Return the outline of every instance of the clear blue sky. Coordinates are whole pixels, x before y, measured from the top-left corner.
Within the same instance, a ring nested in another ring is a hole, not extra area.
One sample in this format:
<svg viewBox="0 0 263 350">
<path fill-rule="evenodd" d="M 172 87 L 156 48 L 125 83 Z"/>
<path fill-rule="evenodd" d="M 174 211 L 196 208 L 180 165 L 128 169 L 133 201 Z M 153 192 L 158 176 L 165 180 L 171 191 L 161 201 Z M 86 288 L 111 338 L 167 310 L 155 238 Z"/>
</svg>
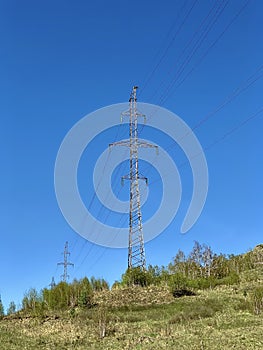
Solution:
<svg viewBox="0 0 263 350">
<path fill-rule="evenodd" d="M 65 242 L 69 241 L 70 259 L 76 266 L 69 269 L 71 279 L 86 276 L 103 277 L 111 283 L 120 278 L 127 265 L 127 249 L 107 249 L 87 242 L 73 231 L 64 219 L 57 204 L 54 188 L 54 165 L 58 149 L 65 135 L 74 124 L 88 113 L 108 105 L 127 101 L 133 84 L 141 86 L 140 101 L 161 105 L 177 114 L 192 128 L 221 104 L 235 89 L 252 84 L 196 129 L 195 133 L 204 148 L 208 163 L 210 183 L 205 209 L 195 225 L 186 235 L 181 235 L 179 230 L 189 202 L 191 193 L 190 171 L 188 165 L 179 168 L 184 190 L 180 208 L 174 221 L 159 237 L 146 244 L 147 264 L 167 265 L 179 248 L 189 253 L 194 241 L 209 244 L 216 253 L 241 253 L 262 242 L 262 202 L 263 194 L 262 139 L 263 113 L 242 125 L 244 121 L 262 108 L 263 82 L 259 68 L 263 63 L 262 18 L 263 4 L 261 0 L 223 1 L 123 1 L 11 1 L 0 1 L 0 66 L 1 126 L 0 130 L 1 150 L 1 222 L 0 291 L 5 307 L 12 300 L 19 304 L 25 291 L 31 287 L 41 288 L 49 285 L 53 275 L 58 283 L 63 270 L 55 265 L 63 259 L 62 253 Z M 169 150 L 179 166 L 182 159 L 175 146 Z M 210 23 L 209 32 L 203 32 L 202 23 Z M 172 86 L 180 67 L 184 68 L 177 82 Z M 219 142 L 233 127 L 237 129 Z M 252 81 L 244 83 L 252 75 Z"/>
</svg>

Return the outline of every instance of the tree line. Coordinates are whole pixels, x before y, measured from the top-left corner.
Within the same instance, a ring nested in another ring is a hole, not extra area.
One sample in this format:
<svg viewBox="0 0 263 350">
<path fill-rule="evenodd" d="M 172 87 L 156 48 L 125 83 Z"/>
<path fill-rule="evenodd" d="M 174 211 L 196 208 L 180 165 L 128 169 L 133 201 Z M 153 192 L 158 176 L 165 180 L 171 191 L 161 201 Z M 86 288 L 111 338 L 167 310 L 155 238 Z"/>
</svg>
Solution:
<svg viewBox="0 0 263 350">
<path fill-rule="evenodd" d="M 231 285 L 239 283 L 241 272 L 253 269 L 263 261 L 263 245 L 257 246 L 254 250 L 244 254 L 238 255 L 233 255 L 217 254 L 213 252 L 210 246 L 195 241 L 192 249 L 187 256 L 180 248 L 170 263 L 165 267 L 154 266 L 150 265 L 144 270 L 138 267 L 129 269 L 122 275 L 120 281 L 115 281 L 111 289 L 127 287 L 134 285 L 145 287 L 152 285 L 164 285 L 169 286 L 174 296 L 190 293 L 196 289 L 213 288 L 218 285 Z M 93 294 L 98 291 L 109 290 L 109 283 L 102 278 L 98 279 L 94 277 L 89 278 L 85 277 L 79 280 L 74 279 L 71 283 L 61 282 L 57 284 L 51 285 L 51 288 L 44 288 L 39 292 L 34 288 L 29 289 L 23 297 L 21 309 L 25 311 L 34 312 L 38 313 L 47 310 L 59 310 L 72 309 L 76 307 L 86 308 L 92 306 Z M 6 314 L 12 314 L 16 312 L 16 306 L 14 302 L 11 302 Z M 4 316 L 4 310 L 0 297 L 0 317 Z"/>
<path fill-rule="evenodd" d="M 7 310 L 7 315 L 13 314 L 17 311 L 23 311 L 38 315 L 45 311 L 50 310 L 56 311 L 70 309 L 77 307 L 88 307 L 92 306 L 92 296 L 95 291 L 109 290 L 109 284 L 105 279 L 92 277 L 89 279 L 85 277 L 79 280 L 75 279 L 70 283 L 62 282 L 52 285 L 51 288 L 45 288 L 38 292 L 34 287 L 25 292 L 22 302 L 21 308 L 17 309 L 15 304 L 12 300 Z M 4 309 L 0 297 L 0 318 L 4 316 Z"/>
<path fill-rule="evenodd" d="M 147 269 L 143 270 L 139 268 L 129 269 L 122 275 L 121 281 L 116 281 L 111 288 L 116 288 L 124 286 L 135 285 L 145 286 L 154 285 L 160 285 L 165 284 L 170 286 L 173 290 L 190 288 L 195 289 L 213 288 L 218 285 L 231 285 L 239 283 L 241 272 L 253 269 L 259 264 L 263 263 L 263 245 L 260 245 L 254 250 L 244 254 L 238 255 L 231 254 L 227 255 L 221 253 L 217 254 L 213 252 L 210 246 L 195 241 L 192 249 L 187 256 L 180 248 L 167 267 L 163 267 L 149 265 Z"/>
</svg>

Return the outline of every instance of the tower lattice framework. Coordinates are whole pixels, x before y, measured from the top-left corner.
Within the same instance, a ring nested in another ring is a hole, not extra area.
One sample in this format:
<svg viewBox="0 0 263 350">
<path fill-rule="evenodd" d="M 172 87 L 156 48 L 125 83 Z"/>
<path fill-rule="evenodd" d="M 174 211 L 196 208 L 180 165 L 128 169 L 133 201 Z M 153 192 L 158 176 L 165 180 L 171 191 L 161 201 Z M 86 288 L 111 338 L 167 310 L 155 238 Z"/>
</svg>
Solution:
<svg viewBox="0 0 263 350">
<path fill-rule="evenodd" d="M 130 181 L 130 196 L 129 200 L 130 204 L 129 211 L 129 233 L 128 256 L 128 268 L 141 267 L 139 268 L 146 269 L 146 264 L 144 242 L 142 217 L 141 208 L 141 201 L 139 180 L 144 180 L 148 185 L 148 179 L 145 177 L 140 175 L 139 168 L 138 151 L 140 147 L 159 148 L 155 145 L 144 141 L 138 138 L 138 117 L 143 117 L 145 123 L 146 116 L 137 110 L 137 96 L 136 96 L 138 87 L 134 86 L 130 95 L 129 104 L 129 109 L 122 113 L 122 117 L 129 117 L 129 139 L 110 144 L 110 146 L 124 146 L 129 147 L 130 156 L 129 159 L 129 174 L 122 177 L 122 178 Z"/>
<path fill-rule="evenodd" d="M 68 261 L 68 257 L 70 254 L 70 252 L 68 250 L 68 242 L 66 242 L 65 245 L 63 254 L 64 256 L 64 261 L 62 262 L 57 263 L 57 265 L 63 265 L 64 269 L 63 275 L 61 275 L 62 279 L 63 282 L 67 282 L 67 280 L 69 277 L 67 267 L 70 266 L 74 266 L 74 264 Z"/>
</svg>

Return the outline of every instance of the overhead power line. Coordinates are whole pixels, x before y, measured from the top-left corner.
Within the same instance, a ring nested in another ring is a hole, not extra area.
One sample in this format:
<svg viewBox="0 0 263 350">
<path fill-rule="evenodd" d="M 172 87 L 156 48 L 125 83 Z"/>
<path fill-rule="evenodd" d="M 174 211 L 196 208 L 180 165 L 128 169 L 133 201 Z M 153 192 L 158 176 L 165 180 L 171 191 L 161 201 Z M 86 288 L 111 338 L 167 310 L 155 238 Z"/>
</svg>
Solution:
<svg viewBox="0 0 263 350">
<path fill-rule="evenodd" d="M 189 43 L 186 45 L 185 49 L 191 46 L 188 54 L 183 61 L 179 67 L 176 71 L 173 78 L 162 95 L 159 104 L 163 105 L 167 98 L 167 94 L 171 91 L 176 82 L 180 79 L 187 67 L 188 66 L 198 50 L 199 49 L 218 20 L 223 13 L 228 3 L 228 1 L 223 0 L 217 7 L 213 7 L 209 14 L 205 18 L 198 30 L 193 36 Z M 191 40 L 200 32 L 200 34 L 195 41 Z"/>
<path fill-rule="evenodd" d="M 211 43 L 207 49 L 199 59 L 196 64 L 192 67 L 180 82 L 176 85 L 175 89 L 172 90 L 173 87 L 177 81 L 177 80 L 173 82 L 173 83 L 170 87 L 170 91 L 167 91 L 165 96 L 162 97 L 161 106 L 165 103 L 172 93 L 174 93 L 184 82 L 193 72 L 201 63 L 206 57 L 211 50 L 223 36 L 231 26 L 237 19 L 241 14 L 247 6 L 250 1 L 251 0 L 248 0 L 235 15 L 231 20 L 221 32 L 215 40 Z"/>
<path fill-rule="evenodd" d="M 203 150 L 208 150 L 215 146 L 217 144 L 221 142 L 232 134 L 239 130 L 241 128 L 248 123 L 259 116 L 263 113 L 263 107 L 262 107 L 256 112 L 255 112 L 245 119 L 238 124 L 234 127 L 225 132 L 224 134 L 214 141 L 208 145 L 204 147 L 203 146 Z M 187 161 L 182 162 L 178 167 L 179 168 L 180 168 L 188 164 L 188 161 L 200 155 L 200 152 L 199 152 L 194 155 Z M 162 180 L 158 179 L 152 182 L 152 184 L 154 184 Z M 165 172 L 162 176 L 166 176 Z"/>
<path fill-rule="evenodd" d="M 186 14 L 182 22 L 177 30 L 169 43 L 165 49 L 161 57 L 149 75 L 142 87 L 141 90 L 140 95 L 146 87 L 147 87 L 153 76 L 163 61 L 172 45 L 184 26 L 192 11 L 197 2 L 197 0 L 195 0 L 192 4 L 190 8 Z"/>
</svg>

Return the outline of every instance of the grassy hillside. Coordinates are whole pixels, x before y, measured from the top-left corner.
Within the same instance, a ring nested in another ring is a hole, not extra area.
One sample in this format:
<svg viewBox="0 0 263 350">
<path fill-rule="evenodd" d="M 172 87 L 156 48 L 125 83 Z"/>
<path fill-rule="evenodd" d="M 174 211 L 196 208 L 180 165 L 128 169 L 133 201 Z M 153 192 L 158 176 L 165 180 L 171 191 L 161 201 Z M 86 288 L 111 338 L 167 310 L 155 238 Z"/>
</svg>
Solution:
<svg viewBox="0 0 263 350">
<path fill-rule="evenodd" d="M 76 308 L 65 312 L 47 313 L 35 317 L 18 314 L 6 317 L 0 322 L 0 350 L 41 349 L 160 349 L 261 349 L 263 345 L 263 323 L 262 314 L 256 315 L 253 311 L 253 306 L 250 300 L 249 292 L 244 293 L 246 287 L 241 285 L 229 288 L 221 287 L 214 290 L 199 291 L 196 296 L 188 296 L 173 299 L 167 290 L 155 287 L 147 289 L 136 287 L 122 291 L 118 290 L 109 292 L 99 293 L 95 297 L 97 305 L 92 308 L 84 310 Z M 121 294 L 120 306 L 116 301 Z M 151 304 L 151 292 L 155 296 Z M 112 306 L 110 300 L 115 300 Z M 159 303 L 162 298 L 163 304 Z M 254 282 L 254 286 L 259 283 Z"/>
<path fill-rule="evenodd" d="M 218 284 L 212 287 L 204 289 L 192 288 L 192 296 L 175 297 L 174 289 L 163 281 L 160 285 L 138 286 L 124 286 L 120 284 L 111 290 L 104 289 L 93 293 L 88 304 L 76 305 L 69 300 L 70 307 L 63 309 L 46 307 L 31 309 L 25 309 L 5 317 L 0 322 L 0 350 L 45 349 L 80 349 L 146 349 L 205 349 L 209 350 L 218 349 L 263 349 L 263 267 L 262 263 L 256 263 L 253 267 L 240 272 L 238 281 L 229 285 Z M 85 300 L 83 294 L 79 294 L 81 301 Z"/>
</svg>

